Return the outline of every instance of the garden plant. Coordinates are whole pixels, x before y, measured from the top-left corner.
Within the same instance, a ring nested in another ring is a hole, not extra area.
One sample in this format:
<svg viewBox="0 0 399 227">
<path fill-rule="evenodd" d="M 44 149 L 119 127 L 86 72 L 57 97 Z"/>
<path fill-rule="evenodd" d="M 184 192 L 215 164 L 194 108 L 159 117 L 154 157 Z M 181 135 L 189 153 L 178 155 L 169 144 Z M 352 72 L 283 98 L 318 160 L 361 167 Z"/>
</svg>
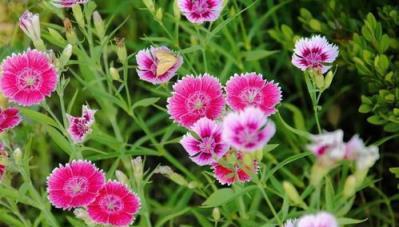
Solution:
<svg viewBox="0 0 399 227">
<path fill-rule="evenodd" d="M 336 227 L 341 226 L 397 226 L 399 219 L 399 64 L 399 3 L 387 0 L 325 0 L 123 0 L 113 1 L 91 0 L 0 0 L 0 226 L 144 226 L 224 226 Z"/>
</svg>

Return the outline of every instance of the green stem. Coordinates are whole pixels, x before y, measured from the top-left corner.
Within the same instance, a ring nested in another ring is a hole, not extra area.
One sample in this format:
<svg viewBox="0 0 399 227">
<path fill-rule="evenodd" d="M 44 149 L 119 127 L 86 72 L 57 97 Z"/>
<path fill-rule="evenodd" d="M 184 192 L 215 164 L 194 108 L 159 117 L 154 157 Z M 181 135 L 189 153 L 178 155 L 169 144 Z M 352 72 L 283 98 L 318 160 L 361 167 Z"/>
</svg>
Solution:
<svg viewBox="0 0 399 227">
<path fill-rule="evenodd" d="M 278 225 L 282 225 L 283 223 L 279 217 L 270 200 L 268 196 L 267 195 L 267 194 L 260 183 L 257 183 L 257 185 L 263 196 L 270 209 L 273 214 L 275 218 L 278 223 Z"/>
</svg>

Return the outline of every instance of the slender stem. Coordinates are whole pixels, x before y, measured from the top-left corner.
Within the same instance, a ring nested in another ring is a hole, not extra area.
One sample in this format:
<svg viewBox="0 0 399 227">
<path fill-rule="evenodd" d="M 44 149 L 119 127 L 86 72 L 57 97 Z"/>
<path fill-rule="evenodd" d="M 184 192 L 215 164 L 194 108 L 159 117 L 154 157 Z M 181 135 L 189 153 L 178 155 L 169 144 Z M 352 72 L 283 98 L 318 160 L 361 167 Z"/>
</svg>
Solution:
<svg viewBox="0 0 399 227">
<path fill-rule="evenodd" d="M 318 133 L 319 133 L 323 132 L 321 131 L 321 127 L 319 122 L 318 109 L 318 104 L 316 103 L 317 104 L 313 105 L 314 114 L 317 127 L 318 131 Z"/>
<path fill-rule="evenodd" d="M 261 191 L 264 198 L 270 209 L 273 214 L 279 225 L 282 225 L 283 224 L 277 213 L 272 204 L 268 196 L 267 197 L 267 193 L 264 190 L 261 184 L 259 183 L 257 183 L 257 185 L 260 190 Z"/>
</svg>

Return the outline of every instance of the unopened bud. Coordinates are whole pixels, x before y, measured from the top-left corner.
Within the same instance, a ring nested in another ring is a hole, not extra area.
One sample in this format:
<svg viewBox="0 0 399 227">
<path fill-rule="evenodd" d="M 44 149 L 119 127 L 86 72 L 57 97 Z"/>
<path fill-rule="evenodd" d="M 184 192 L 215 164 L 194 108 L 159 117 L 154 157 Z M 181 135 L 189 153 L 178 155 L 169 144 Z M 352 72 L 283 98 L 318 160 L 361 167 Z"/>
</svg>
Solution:
<svg viewBox="0 0 399 227">
<path fill-rule="evenodd" d="M 152 14 L 154 14 L 155 10 L 155 6 L 153 1 L 151 0 L 143 0 L 143 2 L 146 7 L 151 13 Z"/>
<path fill-rule="evenodd" d="M 65 18 L 63 22 L 64 22 L 64 27 L 66 34 L 67 39 L 69 43 L 74 44 L 76 44 L 78 41 L 78 39 L 74 30 L 71 22 L 69 18 Z"/>
<path fill-rule="evenodd" d="M 317 88 L 321 90 L 323 90 L 325 85 L 324 78 L 325 77 L 321 74 L 317 73 L 315 73 L 313 78 Z"/>
<path fill-rule="evenodd" d="M 125 44 L 124 38 L 115 38 L 116 46 L 116 50 L 118 58 L 121 63 L 125 63 L 127 60 L 127 52 Z"/>
<path fill-rule="evenodd" d="M 356 180 L 356 187 L 362 186 L 361 185 L 366 177 L 368 172 L 368 169 L 356 169 L 354 176 L 355 176 Z"/>
<path fill-rule="evenodd" d="M 356 177 L 352 175 L 350 175 L 346 180 L 344 186 L 343 195 L 345 199 L 347 199 L 354 195 L 356 191 Z"/>
<path fill-rule="evenodd" d="M 67 64 L 70 59 L 72 55 L 73 47 L 71 44 L 68 44 L 64 49 L 59 59 L 59 68 L 63 68 Z"/>
<path fill-rule="evenodd" d="M 178 174 L 174 172 L 173 173 L 169 175 L 169 178 L 176 183 L 182 186 L 188 186 L 188 183 L 184 177 L 179 174 Z"/>
<path fill-rule="evenodd" d="M 110 73 L 111 77 L 113 80 L 120 81 L 120 77 L 119 73 L 117 69 L 113 67 L 110 67 Z"/>
<path fill-rule="evenodd" d="M 22 150 L 20 148 L 16 148 L 13 153 L 13 157 L 15 161 L 17 164 L 21 164 L 22 158 Z"/>
<path fill-rule="evenodd" d="M 120 170 L 116 170 L 115 174 L 117 179 L 118 179 L 118 181 L 126 185 L 130 184 L 129 183 L 128 177 L 121 171 Z"/>
<path fill-rule="evenodd" d="M 83 29 L 85 26 L 85 22 L 84 18 L 83 13 L 79 4 L 75 4 L 72 8 L 73 15 L 75 19 L 79 26 L 80 27 Z"/>
<path fill-rule="evenodd" d="M 212 216 L 214 221 L 217 222 L 220 220 L 221 216 L 219 208 L 215 207 L 212 211 Z"/>
<path fill-rule="evenodd" d="M 163 16 L 163 12 L 162 8 L 158 8 L 158 10 L 157 10 L 155 15 L 155 19 L 159 21 L 162 21 Z"/>
<path fill-rule="evenodd" d="M 132 159 L 132 160 L 133 174 L 135 179 L 138 184 L 140 183 L 143 177 L 144 167 L 144 165 L 141 157 L 139 156 L 134 159 Z"/>
<path fill-rule="evenodd" d="M 325 77 L 324 82 L 324 90 L 329 88 L 330 87 L 334 77 L 334 73 L 331 71 L 329 71 Z"/>
<path fill-rule="evenodd" d="M 24 33 L 33 41 L 36 41 L 41 39 L 40 25 L 40 19 L 39 14 L 35 14 L 27 10 L 20 16 L 19 21 L 19 26 Z"/>
<path fill-rule="evenodd" d="M 313 186 L 316 186 L 320 184 L 322 180 L 325 176 L 330 171 L 331 167 L 330 165 L 324 165 L 319 162 L 316 162 L 313 166 L 311 170 L 311 172 L 310 181 Z"/>
<path fill-rule="evenodd" d="M 174 17 L 175 18 L 178 20 L 180 20 L 181 16 L 180 10 L 178 4 L 178 0 L 175 0 L 173 5 L 173 9 Z"/>
<path fill-rule="evenodd" d="M 283 187 L 285 192 L 290 200 L 291 200 L 294 205 L 304 206 L 305 204 L 301 197 L 300 196 L 296 189 L 290 182 L 284 181 L 283 183 Z"/>
<path fill-rule="evenodd" d="M 101 17 L 101 16 L 98 11 L 94 11 L 93 15 L 93 19 L 95 28 L 97 35 L 100 39 L 103 39 L 105 35 L 105 28 L 104 23 Z"/>
</svg>

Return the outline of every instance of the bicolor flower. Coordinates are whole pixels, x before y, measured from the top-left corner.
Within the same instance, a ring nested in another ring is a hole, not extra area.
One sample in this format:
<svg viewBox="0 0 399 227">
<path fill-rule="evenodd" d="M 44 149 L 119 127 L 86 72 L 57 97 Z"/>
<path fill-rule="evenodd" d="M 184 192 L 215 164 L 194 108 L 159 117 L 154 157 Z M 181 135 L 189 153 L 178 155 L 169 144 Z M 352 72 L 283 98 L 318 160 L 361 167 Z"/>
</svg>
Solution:
<svg viewBox="0 0 399 227">
<path fill-rule="evenodd" d="M 136 194 L 132 192 L 124 185 L 121 183 L 112 181 L 105 184 L 103 188 L 99 191 L 98 195 L 95 200 L 95 201 L 88 205 L 88 214 L 91 219 L 95 222 L 99 224 L 111 225 L 116 226 L 127 226 L 133 223 L 141 205 L 140 198 Z"/>
<path fill-rule="evenodd" d="M 222 129 L 220 125 L 214 121 L 206 118 L 202 118 L 193 125 L 192 129 L 192 133 L 188 133 L 184 136 L 180 142 L 190 156 L 190 157 L 196 164 L 201 165 L 208 165 L 213 163 L 221 158 L 227 151 L 229 146 L 222 141 Z"/>
<path fill-rule="evenodd" d="M 183 58 L 166 47 L 150 47 L 150 48 L 139 51 L 136 56 L 137 65 L 137 71 L 139 78 L 145 81 L 149 82 L 153 84 L 162 84 L 168 82 L 176 73 L 183 63 Z"/>
<path fill-rule="evenodd" d="M 229 185 L 233 184 L 237 182 L 242 183 L 249 182 L 251 179 L 251 175 L 256 174 L 259 168 L 258 163 L 256 160 L 245 162 L 243 157 L 245 154 L 235 150 L 231 149 L 230 151 L 226 153 L 224 157 L 218 162 L 212 164 L 212 167 L 215 177 L 219 183 L 225 185 L 225 184 Z"/>
<path fill-rule="evenodd" d="M 275 106 L 281 102 L 282 96 L 281 89 L 278 84 L 272 81 L 268 81 L 263 79 L 261 74 L 251 73 L 247 73 L 239 75 L 237 74 L 230 78 L 230 79 L 226 84 L 227 103 L 232 109 L 236 111 L 243 110 L 247 107 L 254 106 L 259 108 L 268 116 L 276 112 Z"/>
<path fill-rule="evenodd" d="M 52 0 L 52 4 L 57 7 L 60 8 L 71 8 L 75 5 L 80 4 L 85 4 L 90 0 Z"/>
<path fill-rule="evenodd" d="M 2 109 L 0 107 L 0 133 L 2 133 L 7 130 L 13 128 L 19 124 L 22 120 L 22 118 L 18 109 L 14 108 L 10 108 Z"/>
<path fill-rule="evenodd" d="M 88 161 L 82 160 L 75 160 L 65 165 L 66 166 L 61 165 L 53 170 L 47 181 L 48 198 L 53 205 L 58 208 L 69 209 L 89 205 L 97 197 L 99 190 L 105 185 L 105 176 L 103 172 L 98 169 L 95 165 Z"/>
<path fill-rule="evenodd" d="M 19 19 L 19 26 L 22 31 L 33 41 L 37 41 L 41 39 L 40 25 L 40 21 L 39 14 L 35 14 L 31 12 L 27 9 L 21 16 Z"/>
<path fill-rule="evenodd" d="M 310 38 L 302 38 L 297 41 L 295 45 L 294 52 L 292 58 L 292 63 L 297 67 L 303 71 L 310 69 L 316 70 L 322 73 L 326 72 L 331 68 L 331 64 L 334 62 L 338 55 L 339 51 L 337 46 L 328 42 L 326 38 L 319 35 L 315 35 Z"/>
<path fill-rule="evenodd" d="M 231 112 L 224 118 L 223 123 L 223 140 L 230 145 L 238 150 L 246 152 L 252 152 L 263 148 L 270 139 L 275 135 L 276 129 L 274 123 L 270 120 L 268 120 L 266 116 L 262 110 L 258 108 L 254 107 L 246 107 L 243 111 L 237 112 Z"/>
<path fill-rule="evenodd" d="M 95 120 L 94 116 L 96 112 L 96 110 L 90 109 L 88 105 L 83 105 L 82 108 L 82 116 L 80 117 L 76 117 L 69 115 L 67 115 L 68 121 L 69 121 L 69 125 L 68 132 L 70 136 L 74 143 L 83 143 L 86 138 L 92 131 L 92 125 L 94 124 Z"/>
<path fill-rule="evenodd" d="M 219 117 L 223 110 L 225 101 L 223 96 L 222 87 L 218 79 L 208 74 L 204 74 L 196 77 L 190 75 L 185 77 L 174 84 L 172 96 L 168 98 L 167 103 L 168 101 L 167 109 L 172 119 L 181 125 L 188 128 L 201 118 L 206 117 L 209 119 L 213 120 Z"/>
<path fill-rule="evenodd" d="M 178 0 L 178 6 L 180 10 L 190 22 L 198 24 L 201 24 L 205 22 L 212 22 L 216 20 L 220 15 L 223 8 L 223 0 Z"/>
<path fill-rule="evenodd" d="M 315 154 L 318 159 L 325 163 L 333 163 L 336 161 L 343 160 L 345 157 L 345 144 L 343 140 L 343 130 L 337 130 L 333 132 L 325 132 L 321 134 L 317 135 L 311 135 L 310 139 L 311 143 L 306 147 Z"/>
<path fill-rule="evenodd" d="M 11 101 L 24 106 L 30 106 L 38 104 L 45 100 L 45 98 L 50 96 L 55 91 L 58 81 L 58 75 L 55 67 L 45 53 L 35 50 L 29 50 L 20 54 L 15 54 L 5 59 L 2 63 L 2 69 L 0 81 L 0 88 L 4 95 Z"/>
</svg>

